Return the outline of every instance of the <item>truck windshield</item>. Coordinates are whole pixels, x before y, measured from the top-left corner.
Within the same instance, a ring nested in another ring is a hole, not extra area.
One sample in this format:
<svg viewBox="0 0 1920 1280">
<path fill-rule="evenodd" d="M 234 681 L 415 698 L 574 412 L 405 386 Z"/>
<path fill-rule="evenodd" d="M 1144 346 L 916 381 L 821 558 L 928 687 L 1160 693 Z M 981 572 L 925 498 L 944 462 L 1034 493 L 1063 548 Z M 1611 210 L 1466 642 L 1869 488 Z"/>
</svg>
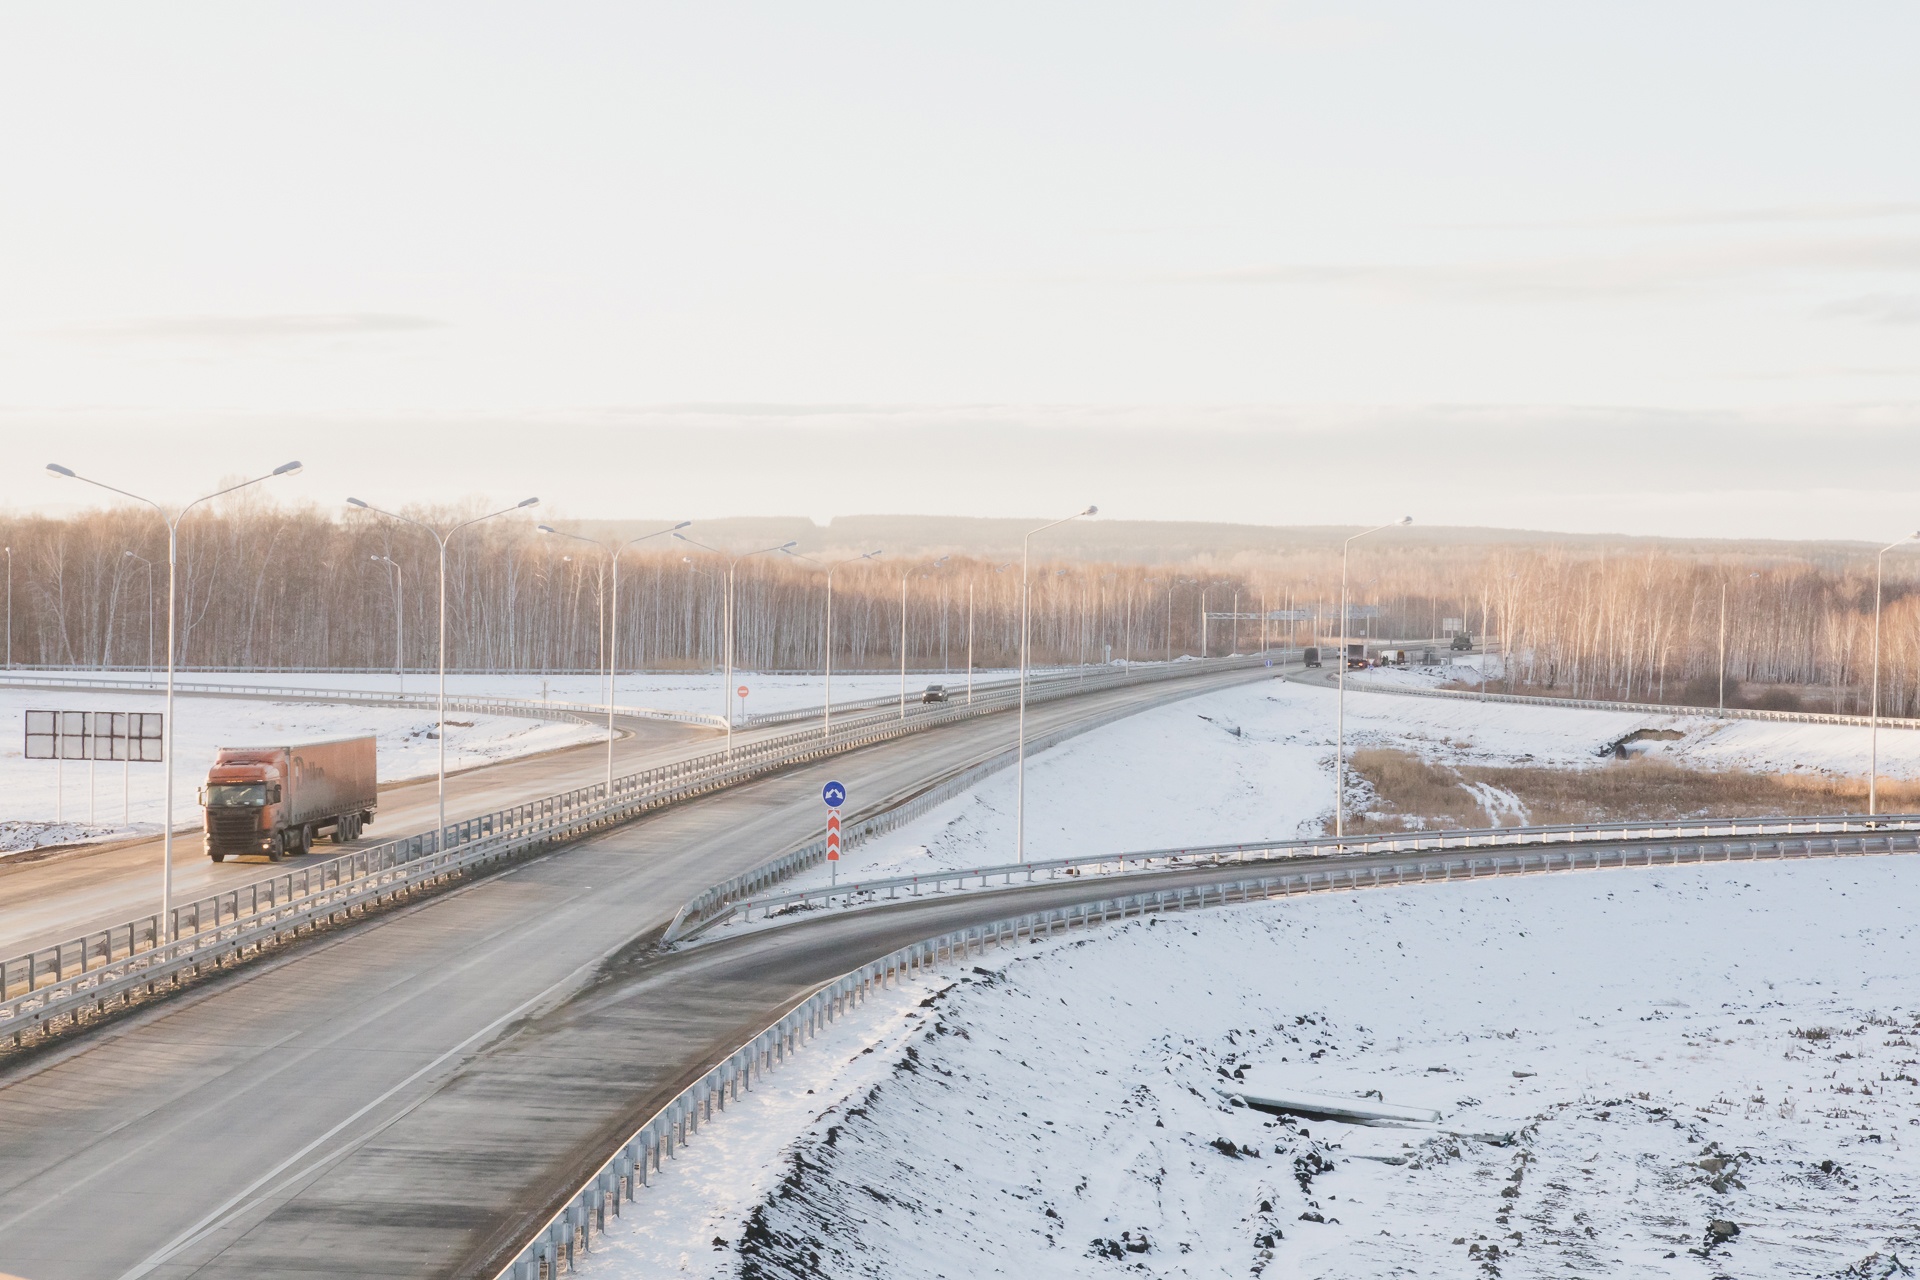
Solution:
<svg viewBox="0 0 1920 1280">
<path fill-rule="evenodd" d="M 266 788 L 265 783 L 248 783 L 209 784 L 206 788 L 206 807 L 232 807 L 263 806 L 266 802 Z"/>
</svg>

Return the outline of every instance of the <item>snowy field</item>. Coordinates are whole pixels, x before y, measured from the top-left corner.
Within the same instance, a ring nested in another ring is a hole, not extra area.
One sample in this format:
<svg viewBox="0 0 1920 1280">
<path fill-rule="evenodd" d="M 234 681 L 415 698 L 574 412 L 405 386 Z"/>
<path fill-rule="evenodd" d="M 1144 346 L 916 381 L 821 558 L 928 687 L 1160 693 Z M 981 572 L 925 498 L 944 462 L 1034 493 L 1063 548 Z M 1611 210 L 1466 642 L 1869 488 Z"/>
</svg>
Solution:
<svg viewBox="0 0 1920 1280">
<path fill-rule="evenodd" d="M 24 712 L 29 709 L 161 712 L 165 699 L 148 694 L 13 689 L 0 687 L 0 722 L 13 728 L 0 744 L 0 853 L 159 830 L 165 805 L 162 765 L 98 763 L 89 807 L 89 764 L 24 759 Z M 198 823 L 195 795 L 219 747 L 374 733 L 378 738 L 378 776 L 385 782 L 432 775 L 437 767 L 438 744 L 430 711 L 180 697 L 176 699 L 175 820 Z M 461 768 L 595 740 L 604 732 L 588 724 L 497 716 L 449 714 L 448 768 Z"/>
<path fill-rule="evenodd" d="M 1331 811 L 1335 696 L 1327 690 L 1272 680 L 1214 693 L 1136 714 L 1028 758 L 1027 849 L 1033 860 L 1318 834 Z M 1869 756 L 1865 732 L 1852 727 L 1666 716 L 1401 697 L 1348 692 L 1346 722 L 1348 748 L 1391 745 L 1443 763 L 1607 768 L 1596 748 L 1638 727 L 1669 728 L 1685 736 L 1643 746 L 1658 757 L 1692 767 L 1865 775 Z M 1014 778 L 1008 770 L 893 832 L 848 850 L 838 875 L 845 880 L 1014 861 Z M 1920 777 L 1920 732 L 1883 729 L 1879 739 L 1882 776 Z M 831 873 L 821 866 L 790 882 L 794 888 L 824 885 Z"/>
<path fill-rule="evenodd" d="M 1920 861 L 1892 860 L 1606 872 L 1308 898 L 1138 922 L 953 968 L 935 1005 L 894 1012 L 815 1042 L 762 1098 L 705 1131 L 582 1269 L 591 1276 L 1104 1276 L 1119 1271 L 1168 1276 L 1893 1276 L 1920 1251 L 1920 942 L 1908 923 L 1920 894 Z M 1386 1100 L 1440 1111 L 1438 1126 L 1377 1128 L 1271 1117 L 1225 1096 L 1265 1086 Z M 785 1128 L 786 1148 L 769 1160 L 770 1130 Z"/>
<path fill-rule="evenodd" d="M 427 695 L 438 691 L 434 673 L 408 672 L 402 682 L 390 672 L 182 672 L 175 677 L 182 683 L 269 685 L 294 688 L 372 690 Z M 616 686 L 617 705 L 723 715 L 724 680 L 719 672 L 621 673 Z M 508 697 L 605 704 L 605 676 L 578 672 L 558 674 L 448 674 L 448 695 Z M 749 687 L 744 712 L 764 714 L 819 707 L 823 701 L 824 681 L 820 674 L 765 674 L 736 670 L 733 684 Z M 899 672 L 835 673 L 832 690 L 837 704 L 899 695 Z M 908 672 L 908 696 L 915 696 L 933 682 L 964 689 L 966 673 Z M 75 672 L 90 679 L 114 679 L 145 685 L 145 672 Z M 1015 671 L 976 670 L 975 686 L 1015 678 Z"/>
</svg>

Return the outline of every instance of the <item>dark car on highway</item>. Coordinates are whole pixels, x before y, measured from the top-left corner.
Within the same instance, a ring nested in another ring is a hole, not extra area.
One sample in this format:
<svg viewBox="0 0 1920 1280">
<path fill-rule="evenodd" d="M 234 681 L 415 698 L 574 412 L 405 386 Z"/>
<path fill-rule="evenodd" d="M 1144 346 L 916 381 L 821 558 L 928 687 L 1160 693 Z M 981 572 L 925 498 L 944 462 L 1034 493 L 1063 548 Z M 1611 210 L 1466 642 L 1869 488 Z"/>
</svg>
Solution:
<svg viewBox="0 0 1920 1280">
<path fill-rule="evenodd" d="M 935 684 L 927 686 L 920 700 L 924 703 L 944 703 L 949 701 L 948 693 L 943 685 Z"/>
</svg>

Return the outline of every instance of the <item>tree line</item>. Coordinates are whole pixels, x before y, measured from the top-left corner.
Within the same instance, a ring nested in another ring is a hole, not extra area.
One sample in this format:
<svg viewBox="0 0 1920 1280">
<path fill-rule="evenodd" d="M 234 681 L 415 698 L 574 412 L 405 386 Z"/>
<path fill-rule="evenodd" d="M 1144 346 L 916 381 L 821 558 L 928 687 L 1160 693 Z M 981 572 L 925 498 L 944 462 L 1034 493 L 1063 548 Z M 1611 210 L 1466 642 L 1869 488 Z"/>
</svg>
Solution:
<svg viewBox="0 0 1920 1280">
<path fill-rule="evenodd" d="M 1613 552 L 1583 547 L 1394 546 L 1386 534 L 1354 548 L 1349 583 L 1354 637 L 1428 640 L 1460 627 L 1510 657 L 1506 676 L 1518 686 L 1598 698 L 1712 702 L 1719 691 L 1722 595 L 1729 700 L 1787 696 L 1842 710 L 1861 709 L 1872 665 L 1872 557 L 1757 549 L 1714 554 L 1657 547 Z M 277 669 L 431 667 L 437 660 L 438 548 L 422 531 L 375 515 L 341 517 L 240 495 L 183 522 L 179 546 L 177 658 L 184 667 Z M 663 537 L 621 555 L 616 605 L 605 551 L 505 518 L 472 527 L 453 537 L 447 554 L 448 665 L 468 671 L 569 671 L 601 668 L 613 643 L 622 669 L 712 669 L 723 660 L 725 559 Z M 1329 641 L 1338 636 L 1339 553 L 1322 548 L 1160 565 L 1036 559 L 1031 579 L 1033 661 L 1044 664 L 1145 660 Z M 132 668 L 165 661 L 166 536 L 160 522 L 142 508 L 110 507 L 68 517 L 0 516 L 11 583 L 9 663 Z M 1018 662 L 1020 566 L 1012 554 L 891 556 L 841 565 L 834 577 L 832 646 L 835 669 L 884 669 L 901 663 L 903 577 L 905 581 L 905 658 L 913 670 L 965 669 L 970 615 L 974 665 L 1005 668 Z M 734 664 L 745 670 L 819 670 L 826 654 L 824 552 L 746 557 L 735 567 Z M 1881 663 L 1882 709 L 1907 715 L 1920 703 L 1920 611 L 1906 564 L 1889 555 Z M 442 525 L 472 513 L 422 509 L 407 514 Z"/>
</svg>

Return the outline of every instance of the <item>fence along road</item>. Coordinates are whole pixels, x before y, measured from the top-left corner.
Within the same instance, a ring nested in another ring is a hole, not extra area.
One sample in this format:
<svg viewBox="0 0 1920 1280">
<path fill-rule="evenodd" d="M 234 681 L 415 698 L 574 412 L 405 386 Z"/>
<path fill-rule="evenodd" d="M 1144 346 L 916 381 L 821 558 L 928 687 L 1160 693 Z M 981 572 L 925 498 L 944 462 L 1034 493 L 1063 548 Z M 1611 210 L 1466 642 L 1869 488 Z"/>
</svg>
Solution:
<svg viewBox="0 0 1920 1280">
<path fill-rule="evenodd" d="M 823 756 L 1005 708 L 1004 696 L 965 706 L 924 705 L 903 716 L 892 710 L 843 719 L 828 738 L 810 727 L 614 779 L 611 793 L 602 782 L 450 824 L 444 832 L 400 838 L 231 887 L 206 897 L 177 902 L 166 919 L 150 914 L 96 926 L 85 933 L 0 961 L 0 1030 L 19 1044 L 27 1031 L 73 1025 L 76 1018 L 120 1011 L 132 1000 L 223 963 L 256 959 L 285 935 L 394 901 L 457 876 L 494 868 L 523 854 L 660 807 Z M 1104 688 L 1180 677 L 1182 668 L 1140 673 L 1109 670 L 1072 688 Z M 1252 666 L 1251 659 L 1225 659 L 1198 670 L 1231 670 Z M 1058 685 L 1036 694 L 1041 700 L 1068 695 L 1073 689 Z"/>
<path fill-rule="evenodd" d="M 623 1082 L 640 1054 L 665 1069 L 683 1059 L 682 1035 L 668 1024 L 616 1057 L 569 1067 L 515 1051 L 524 1020 L 569 1014 L 632 962 L 622 952 L 701 890 L 815 834 L 821 820 L 818 789 L 829 775 L 843 779 L 859 797 L 903 800 L 1005 748 L 1008 717 L 987 715 L 829 759 L 656 812 L 413 907 L 405 907 L 221 978 L 0 1073 L 0 1270 L 45 1280 L 140 1275 L 451 1274 L 459 1255 L 506 1222 L 504 1206 L 575 1180 L 585 1146 L 556 1161 L 539 1130 L 612 1102 L 624 1119 L 645 1101 Z M 435 1150 L 467 1150 L 460 1128 L 499 1143 L 456 1172 L 443 1164 L 401 1194 L 379 1171 L 415 1178 L 419 1133 L 395 1140 L 405 1116 L 455 1084 L 483 1054 L 504 1067 L 483 1096 L 460 1088 L 450 1102 L 465 1117 Z M 1271 674 L 1257 667 L 1091 691 L 1029 708 L 1035 735 Z M 722 991 L 707 1011 L 750 1036 L 761 1010 Z M 492 1116 L 521 1115 L 538 1111 L 529 1133 L 500 1129 Z M 609 1146 L 627 1134 L 596 1131 L 594 1142 Z"/>
<path fill-rule="evenodd" d="M 65 849 L 51 855 L 0 859 L 0 958 L 55 946 L 89 927 L 129 921 L 155 905 L 161 841 L 155 838 Z M 471 768 L 448 774 L 448 813 L 456 821 L 549 797 L 601 779 L 606 764 L 603 739 L 586 744 Z M 716 731 L 698 725 L 617 716 L 616 770 L 624 774 L 676 763 L 713 751 Z M 430 776 L 383 786 L 375 833 L 344 847 L 357 850 L 376 847 L 404 833 L 431 830 L 436 811 L 435 782 Z M 255 880 L 266 874 L 263 860 L 212 862 L 199 853 L 196 840 L 176 841 L 175 877 L 176 901 L 187 903 Z M 734 732 L 737 750 L 806 727 L 782 715 Z M 1041 689 L 1063 688 L 1086 679 L 1089 672 L 1048 674 L 1038 683 Z M 1007 696 L 1008 685 L 982 682 L 976 688 L 980 703 Z M 289 867 L 310 867 L 334 848 L 324 844 L 315 855 L 289 862 Z M 603 728 L 604 709 L 588 708 L 587 721 Z M 835 715 L 839 724 L 852 722 L 852 707 Z M 914 702 L 909 714 L 931 710 Z"/>
</svg>

